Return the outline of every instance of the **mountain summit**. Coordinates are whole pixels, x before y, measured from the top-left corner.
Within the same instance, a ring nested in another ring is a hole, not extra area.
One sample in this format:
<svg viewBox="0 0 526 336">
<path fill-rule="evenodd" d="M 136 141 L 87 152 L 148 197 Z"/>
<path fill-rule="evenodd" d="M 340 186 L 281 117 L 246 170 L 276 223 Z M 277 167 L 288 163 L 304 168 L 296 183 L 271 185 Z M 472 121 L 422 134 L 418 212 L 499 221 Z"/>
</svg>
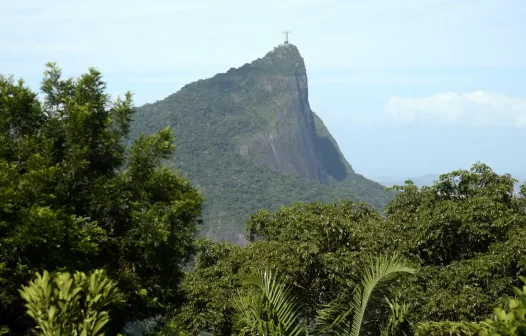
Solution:
<svg viewBox="0 0 526 336">
<path fill-rule="evenodd" d="M 241 155 L 267 165 L 280 172 L 327 184 L 331 178 L 340 181 L 345 180 L 349 175 L 354 173 L 320 119 L 311 111 L 308 98 L 308 81 L 304 61 L 296 47 L 291 44 L 283 44 L 270 52 L 264 57 L 242 67 L 214 77 L 210 81 L 218 84 L 224 94 L 230 97 L 237 105 L 249 107 L 240 112 L 240 117 L 250 119 L 259 124 L 257 128 L 244 134 L 236 144 Z"/>
<path fill-rule="evenodd" d="M 188 84 L 162 101 L 145 105 L 137 109 L 132 127 L 131 138 L 135 138 L 141 134 L 150 134 L 169 125 L 175 130 L 177 148 L 175 156 L 168 164 L 186 174 L 192 182 L 198 185 L 206 197 L 205 210 L 205 234 L 213 238 L 234 241 L 244 233 L 244 223 L 250 214 L 260 209 L 272 209 L 298 201 L 323 201 L 330 202 L 345 198 L 367 202 L 379 208 L 383 207 L 393 195 L 385 190 L 382 186 L 355 173 L 340 151 L 335 141 L 321 120 L 310 108 L 308 97 L 308 80 L 304 61 L 295 45 L 283 44 L 275 48 L 262 58 L 207 79 Z"/>
</svg>

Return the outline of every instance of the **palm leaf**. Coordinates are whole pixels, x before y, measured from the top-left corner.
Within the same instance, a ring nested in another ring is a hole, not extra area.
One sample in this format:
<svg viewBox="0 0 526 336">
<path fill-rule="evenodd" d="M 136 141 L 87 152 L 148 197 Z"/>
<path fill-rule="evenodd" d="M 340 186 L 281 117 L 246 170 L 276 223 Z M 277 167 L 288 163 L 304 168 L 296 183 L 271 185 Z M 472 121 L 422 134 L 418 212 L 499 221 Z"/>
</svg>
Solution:
<svg viewBox="0 0 526 336">
<path fill-rule="evenodd" d="M 263 272 L 259 271 L 243 279 L 242 285 L 249 290 L 244 292 L 239 291 L 233 302 L 233 307 L 236 312 L 233 319 L 235 329 L 239 335 L 274 335 L 293 336 L 306 334 L 306 330 L 303 325 L 299 323 L 299 309 L 289 287 L 278 281 L 277 277 L 270 272 L 265 271 Z"/>
<path fill-rule="evenodd" d="M 318 312 L 317 327 L 324 333 L 336 333 L 340 335 L 359 336 L 367 306 L 373 292 L 389 284 L 401 273 L 407 273 L 414 274 L 416 270 L 406 265 L 403 259 L 397 255 L 390 257 L 382 255 L 370 258 L 360 283 L 352 293 L 350 302 L 345 303 L 343 297 L 340 297 L 326 306 Z M 350 317 L 352 317 L 352 324 L 350 318 Z"/>
</svg>

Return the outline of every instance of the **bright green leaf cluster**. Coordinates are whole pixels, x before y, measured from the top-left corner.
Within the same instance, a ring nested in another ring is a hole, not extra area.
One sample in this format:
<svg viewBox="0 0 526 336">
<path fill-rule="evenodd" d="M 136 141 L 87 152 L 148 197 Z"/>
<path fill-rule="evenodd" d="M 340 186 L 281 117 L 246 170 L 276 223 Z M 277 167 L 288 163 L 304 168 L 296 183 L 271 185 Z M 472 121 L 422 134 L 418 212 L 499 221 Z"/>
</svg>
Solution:
<svg viewBox="0 0 526 336">
<path fill-rule="evenodd" d="M 522 288 L 515 288 L 516 293 L 519 297 L 509 300 L 509 312 L 499 307 L 495 308 L 493 319 L 487 320 L 485 324 L 488 327 L 483 331 L 479 333 L 479 336 L 519 336 L 526 335 L 526 277 L 521 277 L 521 279 L 524 284 Z"/>
<path fill-rule="evenodd" d="M 81 272 L 77 272 L 73 275 L 67 272 L 50 275 L 46 270 L 42 275 L 36 272 L 36 279 L 30 282 L 28 286 L 23 286 L 20 293 L 26 304 L 27 314 L 33 318 L 36 324 L 37 335 L 58 336 L 62 335 L 83 336 L 103 336 L 105 327 L 110 320 L 109 315 L 106 309 L 108 305 L 120 301 L 121 297 L 115 283 L 108 278 L 103 270 L 96 270 L 88 276 Z"/>
</svg>

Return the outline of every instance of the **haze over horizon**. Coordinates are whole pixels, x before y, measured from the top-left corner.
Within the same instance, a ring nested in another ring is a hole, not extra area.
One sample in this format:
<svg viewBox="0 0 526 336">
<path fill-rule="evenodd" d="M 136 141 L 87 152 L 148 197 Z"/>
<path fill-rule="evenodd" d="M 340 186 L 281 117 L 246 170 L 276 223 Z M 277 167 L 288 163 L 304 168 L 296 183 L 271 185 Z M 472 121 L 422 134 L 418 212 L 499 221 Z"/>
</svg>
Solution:
<svg viewBox="0 0 526 336">
<path fill-rule="evenodd" d="M 282 30 L 290 29 L 289 41 L 299 48 L 307 67 L 311 107 L 324 121 L 355 171 L 366 176 L 414 177 L 432 173 L 445 173 L 458 168 L 466 169 L 479 160 L 499 172 L 525 176 L 526 157 L 519 150 L 519 144 L 526 141 L 526 50 L 522 35 L 526 28 L 526 2 L 519 0 L 372 0 L 313 0 L 227 1 L 197 0 L 191 3 L 181 1 L 111 2 L 72 3 L 60 1 L 0 2 L 0 69 L 0 73 L 23 78 L 33 89 L 37 90 L 47 61 L 57 62 L 67 76 L 76 76 L 94 65 L 101 71 L 112 94 L 122 94 L 129 89 L 134 93 L 137 106 L 163 99 L 188 83 L 240 66 L 264 55 L 283 41 Z"/>
</svg>

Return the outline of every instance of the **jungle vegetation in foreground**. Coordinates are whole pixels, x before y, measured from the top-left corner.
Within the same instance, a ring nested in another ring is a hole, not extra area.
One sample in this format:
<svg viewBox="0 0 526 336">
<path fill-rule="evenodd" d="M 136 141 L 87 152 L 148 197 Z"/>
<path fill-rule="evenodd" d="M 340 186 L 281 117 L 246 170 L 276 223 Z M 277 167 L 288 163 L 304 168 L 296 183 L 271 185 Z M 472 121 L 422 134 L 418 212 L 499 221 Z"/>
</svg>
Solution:
<svg viewBox="0 0 526 336">
<path fill-rule="evenodd" d="M 297 203 L 275 211 L 263 210 L 253 214 L 247 224 L 247 247 L 195 239 L 201 219 L 202 196 L 189 182 L 161 164 L 174 151 L 174 139 L 169 128 L 150 136 L 141 136 L 128 148 L 122 145 L 128 131 L 133 111 L 131 94 L 111 102 L 99 72 L 93 69 L 76 79 L 62 79 L 58 68 L 50 63 L 42 83 L 42 101 L 21 82 L 5 77 L 0 77 L 0 318 L 1 334 L 78 335 L 114 335 L 125 332 L 126 321 L 142 321 L 154 335 L 174 335 L 210 333 L 216 335 L 483 335 L 524 335 L 526 326 L 526 289 L 523 277 L 526 273 L 526 186 L 516 195 L 512 176 L 495 174 L 487 165 L 477 163 L 470 169 L 443 174 L 433 186 L 418 188 L 408 180 L 382 214 L 371 206 L 347 200 L 331 203 Z M 192 271 L 183 271 L 186 264 L 197 256 Z"/>
</svg>

